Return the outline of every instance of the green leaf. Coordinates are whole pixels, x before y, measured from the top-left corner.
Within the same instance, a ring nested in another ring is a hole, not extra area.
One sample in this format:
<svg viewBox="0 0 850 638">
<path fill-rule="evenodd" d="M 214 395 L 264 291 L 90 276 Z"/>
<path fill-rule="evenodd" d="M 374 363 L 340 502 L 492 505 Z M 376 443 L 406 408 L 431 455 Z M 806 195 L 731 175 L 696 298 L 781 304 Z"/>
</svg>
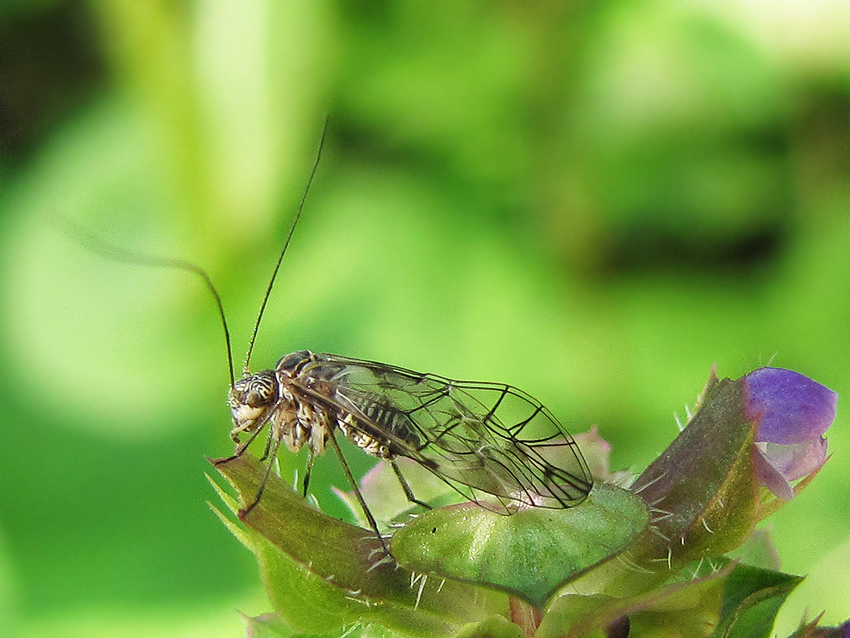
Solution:
<svg viewBox="0 0 850 638">
<path fill-rule="evenodd" d="M 687 636 L 691 638 L 701 638 L 711 635 L 719 621 L 724 580 L 731 573 L 727 569 L 712 573 L 702 578 L 673 583 L 641 595 L 623 598 L 601 595 L 562 595 L 554 600 L 536 633 L 536 638 L 575 638 L 589 636 L 602 638 L 606 635 L 602 630 L 622 623 L 628 618 L 629 638 L 660 638 L 670 636 Z"/>
<path fill-rule="evenodd" d="M 399 634 L 378 626 L 358 621 L 346 627 L 322 634 L 307 634 L 296 632 L 277 614 L 272 613 L 254 617 L 245 616 L 247 632 L 245 638 L 343 638 L 398 638 Z"/>
<path fill-rule="evenodd" d="M 627 490 L 604 484 L 595 487 L 580 506 L 559 510 L 536 508 L 523 509 L 509 516 L 501 515 L 474 504 L 464 504 L 432 510 L 416 518 L 392 535 L 392 550 L 400 564 L 412 570 L 488 586 L 507 591 L 539 608 L 563 584 L 623 551 L 648 525 L 648 512 L 644 501 Z"/>
<path fill-rule="evenodd" d="M 631 488 L 655 508 L 666 514 L 653 521 L 655 534 L 645 536 L 640 546 L 631 554 L 634 560 L 646 567 L 657 561 L 665 561 L 673 568 L 701 559 L 721 556 L 742 543 L 752 531 L 758 517 L 759 487 L 752 459 L 754 429 L 745 416 L 743 380 L 719 380 L 711 374 L 701 406 L 682 432 L 636 481 Z"/>
<path fill-rule="evenodd" d="M 262 499 L 246 514 L 239 509 L 239 517 L 245 526 L 243 540 L 257 556 L 263 581 L 273 607 L 283 621 L 297 632 L 324 633 L 360 622 L 375 623 L 405 635 L 428 636 L 452 636 L 461 626 L 507 609 L 506 599 L 460 583 L 446 582 L 443 587 L 437 579 L 423 579 L 398 566 L 390 559 L 381 560 L 380 545 L 372 532 L 327 516 L 311 506 L 275 475 L 267 483 Z M 266 467 L 253 456 L 245 455 L 215 465 L 237 490 L 242 503 L 253 501 Z"/>
<path fill-rule="evenodd" d="M 800 577 L 739 564 L 729 576 L 724 592 L 721 628 L 714 634 L 719 638 L 762 638 L 770 636 L 777 612 L 788 596 L 804 578 Z"/>
<path fill-rule="evenodd" d="M 727 556 L 744 564 L 769 570 L 778 571 L 781 566 L 779 554 L 772 540 L 769 529 L 756 529 L 742 545 L 730 552 Z"/>
<path fill-rule="evenodd" d="M 724 571 L 682 584 L 674 584 L 658 593 L 654 592 L 643 599 L 647 602 L 642 610 L 640 604 L 634 606 L 630 616 L 631 622 L 630 638 L 665 638 L 672 635 L 698 638 L 711 635 L 719 623 L 723 586 L 729 572 Z"/>
<path fill-rule="evenodd" d="M 454 638 L 525 638 L 525 635 L 517 624 L 511 622 L 501 616 L 494 616 L 478 623 L 466 626 L 458 632 Z"/>
<path fill-rule="evenodd" d="M 555 599 L 544 617 L 535 634 L 535 638 L 559 638 L 566 636 L 573 638 L 588 636 L 602 638 L 606 635 L 602 631 L 607 625 L 623 615 L 621 611 L 623 600 L 603 595 L 563 595 Z"/>
<path fill-rule="evenodd" d="M 246 638 L 293 638 L 296 634 L 288 624 L 277 614 L 266 614 L 256 617 L 245 616 L 246 626 Z"/>
<path fill-rule="evenodd" d="M 787 638 L 845 638 L 845 634 L 842 627 L 835 628 L 825 627 L 820 627 L 820 615 L 812 621 L 800 624 L 796 631 Z"/>
</svg>

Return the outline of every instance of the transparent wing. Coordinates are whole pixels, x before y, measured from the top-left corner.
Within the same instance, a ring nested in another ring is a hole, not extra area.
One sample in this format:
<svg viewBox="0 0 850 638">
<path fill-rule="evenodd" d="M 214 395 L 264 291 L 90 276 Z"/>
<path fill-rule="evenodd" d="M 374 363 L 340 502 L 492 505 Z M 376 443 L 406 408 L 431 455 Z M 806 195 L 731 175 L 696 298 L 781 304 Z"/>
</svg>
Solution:
<svg viewBox="0 0 850 638">
<path fill-rule="evenodd" d="M 365 434 L 385 443 L 391 454 L 411 458 L 430 470 L 470 500 L 478 500 L 477 490 L 497 497 L 505 513 L 510 501 L 547 508 L 565 508 L 579 504 L 591 489 L 592 479 L 586 464 L 574 440 L 540 402 L 517 388 L 502 384 L 458 381 L 377 363 L 330 355 L 317 355 L 317 361 L 298 379 L 302 389 L 341 414 L 353 414 L 353 427 Z M 317 381 L 324 390 L 316 394 Z"/>
</svg>

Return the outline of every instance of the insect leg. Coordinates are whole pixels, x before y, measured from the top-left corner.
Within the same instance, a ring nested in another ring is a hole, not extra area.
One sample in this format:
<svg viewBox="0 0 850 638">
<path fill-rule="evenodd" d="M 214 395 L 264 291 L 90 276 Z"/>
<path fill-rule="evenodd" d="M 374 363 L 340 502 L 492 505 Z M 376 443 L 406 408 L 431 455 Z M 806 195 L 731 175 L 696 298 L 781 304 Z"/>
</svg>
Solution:
<svg viewBox="0 0 850 638">
<path fill-rule="evenodd" d="M 427 509 L 432 509 L 431 506 L 415 497 L 409 484 L 401 472 L 398 466 L 395 458 L 391 458 L 390 461 L 391 465 L 408 500 L 409 501 L 424 507 Z"/>
<path fill-rule="evenodd" d="M 233 439 L 237 442 L 237 446 L 233 455 L 232 456 L 219 460 L 215 463 L 225 463 L 241 456 L 247 449 L 250 445 L 257 437 L 262 430 L 262 427 L 251 434 L 249 438 L 245 443 L 241 443 Z M 268 441 L 267 443 L 267 449 L 268 447 Z"/>
<path fill-rule="evenodd" d="M 268 459 L 274 437 L 274 428 L 270 426 L 269 430 L 269 434 L 266 441 L 263 453 L 259 460 L 264 461 Z M 272 462 L 275 460 L 272 458 Z"/>
<path fill-rule="evenodd" d="M 340 461 L 340 463 L 352 487 L 359 504 L 372 529 L 376 534 L 379 541 L 386 554 L 390 555 L 389 550 L 385 544 L 377 523 L 367 505 L 364 498 L 343 454 L 338 442 L 336 439 L 333 431 L 331 431 L 328 437 L 331 442 Z"/>
<path fill-rule="evenodd" d="M 308 487 L 310 480 L 314 459 L 315 458 L 312 450 L 308 449 L 308 456 L 306 464 L 304 477 L 303 482 L 302 494 L 305 498 L 307 497 Z"/>
<path fill-rule="evenodd" d="M 259 503 L 271 473 L 283 437 L 272 429 L 272 433 L 269 440 L 272 441 L 270 459 L 266 465 L 266 469 L 256 495 L 253 501 L 250 505 L 240 512 L 242 516 L 246 515 Z"/>
</svg>

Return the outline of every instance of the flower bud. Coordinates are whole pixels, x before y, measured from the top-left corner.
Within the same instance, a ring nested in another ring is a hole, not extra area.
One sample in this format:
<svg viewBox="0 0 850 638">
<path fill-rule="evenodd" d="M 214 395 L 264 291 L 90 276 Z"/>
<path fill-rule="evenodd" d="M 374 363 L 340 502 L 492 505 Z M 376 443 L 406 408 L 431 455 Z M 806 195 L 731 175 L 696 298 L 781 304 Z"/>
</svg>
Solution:
<svg viewBox="0 0 850 638">
<path fill-rule="evenodd" d="M 760 481 L 775 495 L 785 500 L 791 500 L 795 493 L 791 483 L 816 473 L 826 463 L 827 442 L 823 435 L 835 418 L 838 395 L 828 388 L 794 371 L 778 368 L 761 368 L 745 376 L 746 410 L 747 420 L 756 425 L 755 444 L 755 468 Z"/>
</svg>

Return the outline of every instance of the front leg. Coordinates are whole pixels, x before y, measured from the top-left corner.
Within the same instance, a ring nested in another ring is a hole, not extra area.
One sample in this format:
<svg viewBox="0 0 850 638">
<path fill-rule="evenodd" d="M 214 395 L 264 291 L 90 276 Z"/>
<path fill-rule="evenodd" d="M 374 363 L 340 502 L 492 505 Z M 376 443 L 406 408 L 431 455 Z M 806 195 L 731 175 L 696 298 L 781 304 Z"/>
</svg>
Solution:
<svg viewBox="0 0 850 638">
<path fill-rule="evenodd" d="M 241 430 L 235 429 L 231 431 L 231 439 L 237 444 L 234 453 L 230 456 L 215 462 L 218 463 L 225 463 L 239 457 L 241 457 L 250 445 L 263 429 L 261 428 L 253 432 L 249 438 L 245 443 L 240 443 L 239 434 L 245 430 Z"/>
</svg>

